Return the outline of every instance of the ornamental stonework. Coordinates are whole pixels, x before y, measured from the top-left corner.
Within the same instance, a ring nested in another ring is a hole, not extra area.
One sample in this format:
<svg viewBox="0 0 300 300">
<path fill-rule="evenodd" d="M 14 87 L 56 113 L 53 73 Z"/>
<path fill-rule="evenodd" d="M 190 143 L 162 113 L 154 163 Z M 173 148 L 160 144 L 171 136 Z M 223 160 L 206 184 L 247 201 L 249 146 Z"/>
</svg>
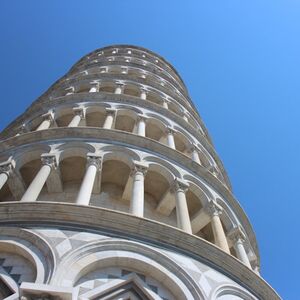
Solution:
<svg viewBox="0 0 300 300">
<path fill-rule="evenodd" d="M 82 58 L 0 134 L 0 299 L 155 299 L 160 300 L 203 299 L 279 299 L 278 295 L 260 276 L 260 259 L 256 239 L 249 220 L 233 194 L 228 176 L 215 150 L 210 137 L 190 97 L 183 81 L 173 66 L 160 56 L 147 49 L 126 45 L 117 45 L 95 50 Z"/>
</svg>

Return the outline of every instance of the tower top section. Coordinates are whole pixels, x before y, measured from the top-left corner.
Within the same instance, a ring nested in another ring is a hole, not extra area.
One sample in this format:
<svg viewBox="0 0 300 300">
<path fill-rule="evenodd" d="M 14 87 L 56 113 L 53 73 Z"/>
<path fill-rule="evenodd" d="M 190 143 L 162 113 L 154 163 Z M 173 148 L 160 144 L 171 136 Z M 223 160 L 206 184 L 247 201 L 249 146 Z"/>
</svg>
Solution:
<svg viewBox="0 0 300 300">
<path fill-rule="evenodd" d="M 82 57 L 78 62 L 74 64 L 70 71 L 77 67 L 81 64 L 84 64 L 92 59 L 96 59 L 102 55 L 109 57 L 113 55 L 118 56 L 118 55 L 123 56 L 129 55 L 129 59 L 130 58 L 134 57 L 143 59 L 143 64 L 147 64 L 147 61 L 151 65 L 161 68 L 167 71 L 169 71 L 170 75 L 175 77 L 174 79 L 181 84 L 183 89 L 187 90 L 185 84 L 183 80 L 177 71 L 171 63 L 170 63 L 164 58 L 158 54 L 146 48 L 138 46 L 126 44 L 115 44 L 117 45 L 112 45 L 97 49 Z"/>
</svg>

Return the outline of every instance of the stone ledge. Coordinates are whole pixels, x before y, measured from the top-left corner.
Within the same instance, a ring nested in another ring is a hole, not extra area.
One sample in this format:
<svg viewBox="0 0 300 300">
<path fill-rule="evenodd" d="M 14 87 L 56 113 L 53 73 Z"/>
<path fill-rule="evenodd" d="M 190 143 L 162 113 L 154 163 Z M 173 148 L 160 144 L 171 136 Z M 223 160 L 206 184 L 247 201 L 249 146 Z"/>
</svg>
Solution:
<svg viewBox="0 0 300 300">
<path fill-rule="evenodd" d="M 260 299 L 270 300 L 271 299 L 280 299 L 277 293 L 260 277 L 232 256 L 224 252 L 212 244 L 198 237 L 186 233 L 176 228 L 161 223 L 146 219 L 136 217 L 129 214 L 123 213 L 101 208 L 88 206 L 80 206 L 72 204 L 49 202 L 19 203 L 18 202 L 0 203 L 0 224 L 3 226 L 19 226 L 23 225 L 39 226 L 42 224 L 45 226 L 57 225 L 74 227 L 109 232 L 120 237 L 124 237 L 138 239 L 162 247 L 175 250 L 205 263 L 218 270 L 246 288 Z"/>
</svg>

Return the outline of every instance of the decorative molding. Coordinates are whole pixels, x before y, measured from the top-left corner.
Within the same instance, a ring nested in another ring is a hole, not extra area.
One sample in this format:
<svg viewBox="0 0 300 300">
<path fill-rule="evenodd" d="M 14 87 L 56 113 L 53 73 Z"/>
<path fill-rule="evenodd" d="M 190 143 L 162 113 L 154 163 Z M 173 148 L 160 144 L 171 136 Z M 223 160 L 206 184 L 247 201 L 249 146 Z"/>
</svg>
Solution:
<svg viewBox="0 0 300 300">
<path fill-rule="evenodd" d="M 221 250 L 217 247 L 201 238 L 188 234 L 176 228 L 157 222 L 147 219 L 137 217 L 129 214 L 96 207 L 89 206 L 85 207 L 71 204 L 56 202 L 40 202 L 28 203 L 10 202 L 8 203 L 0 203 L 0 222 L 1 226 L 18 226 L 27 225 L 40 227 L 41 222 L 45 226 L 69 226 L 84 229 L 96 230 L 99 233 L 103 231 L 118 236 L 136 240 L 146 241 L 160 247 L 178 251 L 199 260 L 221 272 L 246 288 L 260 299 L 281 299 L 274 290 L 259 276 L 234 257 Z"/>
</svg>

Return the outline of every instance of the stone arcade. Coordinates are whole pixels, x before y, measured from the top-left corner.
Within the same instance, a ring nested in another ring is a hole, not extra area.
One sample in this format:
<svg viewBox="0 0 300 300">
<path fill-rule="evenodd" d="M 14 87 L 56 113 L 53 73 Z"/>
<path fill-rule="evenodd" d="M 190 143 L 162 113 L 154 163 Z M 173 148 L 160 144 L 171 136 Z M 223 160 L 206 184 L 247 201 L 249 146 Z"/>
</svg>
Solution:
<svg viewBox="0 0 300 300">
<path fill-rule="evenodd" d="M 185 85 L 176 71 L 165 59 L 146 49 L 125 44 L 99 49 L 85 56 L 0 134 L 0 299 L 151 299 L 160 300 L 209 299 L 230 300 L 279 299 L 278 295 L 259 275 L 260 262 L 255 236 L 247 217 L 232 193 L 230 183 L 222 164 L 215 151 L 207 131 L 188 95 Z"/>
</svg>

